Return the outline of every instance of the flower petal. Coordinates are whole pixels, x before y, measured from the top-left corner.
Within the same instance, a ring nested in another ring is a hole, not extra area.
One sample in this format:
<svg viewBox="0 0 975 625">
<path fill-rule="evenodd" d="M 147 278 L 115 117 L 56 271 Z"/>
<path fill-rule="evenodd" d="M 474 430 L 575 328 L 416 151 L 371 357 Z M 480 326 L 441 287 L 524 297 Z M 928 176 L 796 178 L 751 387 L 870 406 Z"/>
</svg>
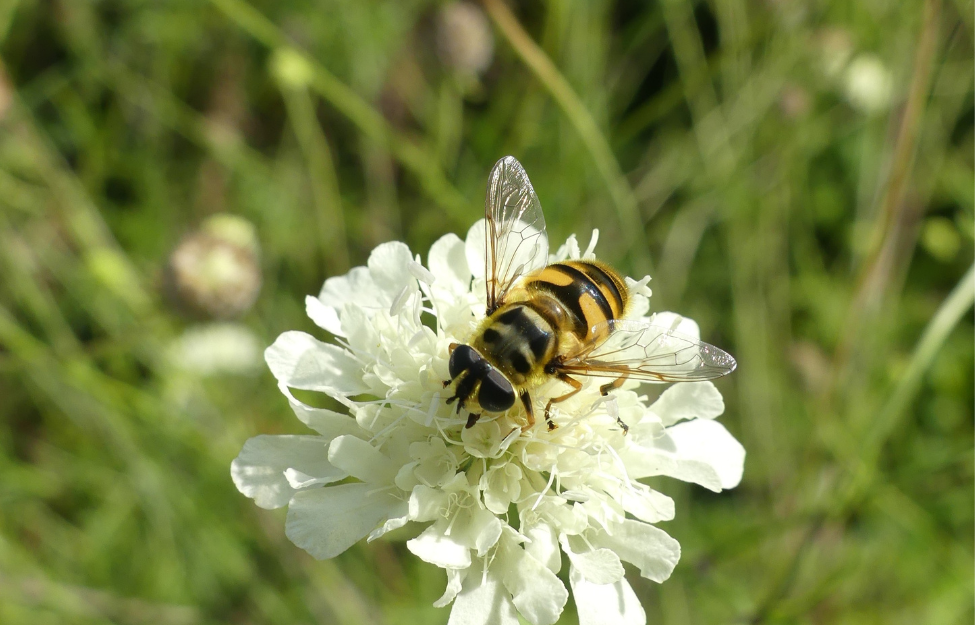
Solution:
<svg viewBox="0 0 975 625">
<path fill-rule="evenodd" d="M 338 481 L 333 476 L 318 477 L 304 473 L 293 468 L 289 468 L 284 471 L 285 478 L 292 489 L 299 490 L 315 485 L 322 484 L 326 484 Z"/>
<path fill-rule="evenodd" d="M 410 520 L 419 522 L 432 521 L 439 518 L 440 510 L 444 508 L 447 504 L 447 494 L 441 490 L 421 485 L 416 485 L 413 489 L 409 501 L 409 516 Z"/>
<path fill-rule="evenodd" d="M 574 551 L 571 545 L 569 537 L 562 535 L 559 539 L 563 549 L 569 558 L 573 568 L 581 574 L 590 582 L 596 584 L 613 584 L 623 578 L 624 570 L 618 556 L 608 549 L 595 549 Z"/>
<path fill-rule="evenodd" d="M 385 519 L 400 511 L 401 502 L 385 492 L 375 492 L 372 485 L 361 483 L 352 483 L 300 491 L 291 499 L 286 522 L 286 534 L 291 541 L 317 559 L 328 559 L 340 554 L 364 537 Z"/>
<path fill-rule="evenodd" d="M 666 327 L 686 337 L 696 340 L 700 340 L 700 330 L 698 324 L 691 319 L 682 316 L 676 313 L 667 311 L 662 311 L 651 316 L 652 323 L 657 326 Z"/>
<path fill-rule="evenodd" d="M 611 535 L 603 530 L 597 530 L 590 535 L 590 540 L 594 546 L 602 546 L 615 552 L 620 558 L 640 568 L 641 575 L 659 583 L 669 578 L 680 557 L 680 544 L 662 530 L 646 523 L 630 520 L 626 520 L 614 527 Z"/>
<path fill-rule="evenodd" d="M 306 315 L 319 327 L 337 336 L 344 336 L 337 309 L 333 306 L 324 304 L 319 298 L 311 296 L 306 296 L 305 302 L 306 306 Z"/>
<path fill-rule="evenodd" d="M 483 557 L 489 549 L 496 544 L 501 535 L 503 526 L 500 520 L 488 510 L 481 508 L 477 508 L 471 511 L 469 523 L 465 525 L 458 524 L 453 527 L 455 538 L 476 550 L 479 557 Z"/>
<path fill-rule="evenodd" d="M 534 525 L 526 531 L 526 535 L 530 541 L 525 546 L 525 550 L 537 560 L 542 563 L 553 573 L 558 573 L 561 568 L 561 555 L 555 530 L 550 524 L 542 522 Z"/>
<path fill-rule="evenodd" d="M 622 452 L 629 476 L 635 479 L 656 475 L 665 475 L 697 484 L 716 492 L 736 486 L 742 477 L 745 450 L 718 421 L 706 420 L 693 420 L 670 427 L 649 446 L 631 444 Z"/>
<path fill-rule="evenodd" d="M 408 506 L 407 502 L 401 502 L 401 504 L 395 512 L 391 512 L 391 516 L 379 527 L 373 530 L 367 537 L 367 542 L 371 542 L 379 538 L 389 532 L 404 526 L 409 522 L 408 510 Z"/>
<path fill-rule="evenodd" d="M 378 329 L 372 320 L 377 316 L 377 310 L 369 310 L 360 305 L 348 303 L 341 310 L 341 315 L 344 335 L 349 345 L 352 349 L 374 357 L 381 349 L 381 343 Z"/>
<path fill-rule="evenodd" d="M 534 625 L 551 625 L 559 619 L 568 598 L 568 592 L 557 576 L 544 565 L 516 544 L 509 544 L 504 551 L 501 564 L 504 570 L 503 581 L 505 588 L 511 593 L 513 602 L 521 615 Z"/>
<path fill-rule="evenodd" d="M 452 602 L 462 589 L 462 585 L 467 573 L 467 569 L 446 569 L 447 579 L 447 585 L 443 594 L 438 600 L 434 602 L 433 606 L 439 608 L 444 607 Z"/>
<path fill-rule="evenodd" d="M 366 483 L 385 486 L 392 483 L 397 470 L 396 465 L 368 442 L 353 436 L 346 435 L 338 437 L 331 442 L 328 449 L 328 458 L 330 463 L 342 469 L 352 476 Z"/>
<path fill-rule="evenodd" d="M 648 286 L 649 281 L 651 280 L 651 276 L 645 276 L 641 280 L 637 281 L 629 277 L 624 278 L 631 293 L 631 299 L 627 311 L 627 318 L 644 318 L 649 310 L 649 299 L 652 295 L 652 291 Z"/>
<path fill-rule="evenodd" d="M 325 281 L 318 298 L 324 305 L 332 308 L 338 312 L 341 323 L 342 336 L 349 334 L 349 326 L 346 317 L 348 304 L 365 313 L 370 317 L 378 310 L 387 309 L 392 301 L 392 295 L 387 293 L 377 285 L 369 269 L 365 267 L 360 266 L 352 269 L 345 275 L 332 277 Z M 321 315 L 314 315 L 308 314 L 314 320 Z"/>
<path fill-rule="evenodd" d="M 349 415 L 340 413 L 325 409 L 311 407 L 295 398 L 290 389 L 285 384 L 279 384 L 279 388 L 288 400 L 294 413 L 300 421 L 329 440 L 345 434 L 356 435 L 364 435 L 363 431 L 354 418 Z"/>
<path fill-rule="evenodd" d="M 409 271 L 409 265 L 413 260 L 413 256 L 406 244 L 396 241 L 392 241 L 380 245 L 373 250 L 367 262 L 370 274 L 378 288 L 390 296 L 390 305 L 396 296 L 405 285 L 416 286 L 416 280 Z"/>
<path fill-rule="evenodd" d="M 249 439 L 231 466 L 231 476 L 239 491 L 254 500 L 259 507 L 267 509 L 279 508 L 287 504 L 297 490 L 290 485 L 285 472 L 293 468 L 308 476 L 317 478 L 316 483 L 337 481 L 345 477 L 346 473 L 329 463 L 327 457 L 327 438 L 316 436 L 283 435 L 279 436 L 262 435 Z"/>
<path fill-rule="evenodd" d="M 450 233 L 437 240 L 430 249 L 428 260 L 429 269 L 436 277 L 436 286 L 456 294 L 462 294 L 468 292 L 471 276 L 466 256 L 464 243 L 457 235 Z"/>
<path fill-rule="evenodd" d="M 561 246 L 553 253 L 549 257 L 550 262 L 553 263 L 569 259 L 575 260 L 581 258 L 581 253 L 577 238 L 575 234 L 570 234 L 565 243 Z"/>
<path fill-rule="evenodd" d="M 659 416 L 663 424 L 667 426 L 674 424 L 679 421 L 697 418 L 712 419 L 721 415 L 725 408 L 722 396 L 712 382 L 708 381 L 702 382 L 686 382 L 673 385 L 663 392 L 657 400 L 648 409 Z"/>
<path fill-rule="evenodd" d="M 490 572 L 470 571 L 465 578 L 461 592 L 456 597 L 447 625 L 518 625 L 519 621 L 512 601 L 495 574 Z"/>
<path fill-rule="evenodd" d="M 632 481 L 629 488 L 623 489 L 621 502 L 625 510 L 640 520 L 650 523 L 671 520 L 675 517 L 675 505 L 673 500 L 667 496 L 641 483 Z"/>
<path fill-rule="evenodd" d="M 466 569 L 471 565 L 471 555 L 468 547 L 456 541 L 453 537 L 444 535 L 442 527 L 435 524 L 430 526 L 416 538 L 407 541 L 407 547 L 413 554 L 427 562 L 443 568 Z"/>
<path fill-rule="evenodd" d="M 550 495 L 545 495 L 540 498 L 533 496 L 529 499 L 533 503 L 529 506 L 523 506 L 519 512 L 521 520 L 522 527 L 532 527 L 541 520 L 559 529 L 559 534 L 573 535 L 583 533 L 588 526 L 588 515 L 582 504 L 575 502 L 567 502 L 564 498 Z"/>
<path fill-rule="evenodd" d="M 633 294 L 631 297 L 630 303 L 627 310 L 627 318 L 641 318 L 645 317 L 650 308 L 649 298 L 646 296 L 638 294 Z"/>
<path fill-rule="evenodd" d="M 727 430 L 721 423 L 714 421 L 704 421 L 694 420 L 676 425 L 666 430 L 676 446 L 677 454 L 684 459 L 701 461 L 712 467 L 719 479 L 721 488 L 728 489 L 737 486 L 741 481 L 745 456 L 745 449 Z"/>
<path fill-rule="evenodd" d="M 480 219 L 472 225 L 467 234 L 465 242 L 465 252 L 468 266 L 474 279 L 485 279 L 485 261 L 486 255 L 485 244 L 485 234 L 486 222 L 484 219 Z"/>
<path fill-rule="evenodd" d="M 472 456 L 480 458 L 495 458 L 500 456 L 502 437 L 500 428 L 496 420 L 478 424 L 478 427 L 464 428 L 461 432 L 461 439 L 464 444 L 464 450 Z"/>
<path fill-rule="evenodd" d="M 681 458 L 676 455 L 672 439 L 665 433 L 653 447 L 643 447 L 636 445 L 628 445 L 624 458 L 629 476 L 634 479 L 662 475 L 697 484 L 715 492 L 722 491 L 721 480 L 714 468 L 703 461 Z M 718 423 L 709 421 L 701 423 Z"/>
<path fill-rule="evenodd" d="M 369 389 L 362 382 L 362 365 L 347 351 L 337 346 L 321 342 L 302 332 L 290 331 L 282 334 L 265 352 L 265 358 L 275 378 L 281 383 L 293 388 L 323 392 L 333 396 L 348 396 L 365 392 Z"/>
<path fill-rule="evenodd" d="M 626 580 L 622 579 L 612 584 L 594 584 L 587 579 L 574 565 L 570 570 L 570 583 L 577 608 L 580 625 L 646 625 L 646 615 L 634 592 Z"/>
<path fill-rule="evenodd" d="M 594 251 L 599 239 L 599 229 L 593 229 L 589 242 L 585 250 L 581 254 L 581 259 L 590 260 L 595 258 L 595 254 Z"/>
</svg>

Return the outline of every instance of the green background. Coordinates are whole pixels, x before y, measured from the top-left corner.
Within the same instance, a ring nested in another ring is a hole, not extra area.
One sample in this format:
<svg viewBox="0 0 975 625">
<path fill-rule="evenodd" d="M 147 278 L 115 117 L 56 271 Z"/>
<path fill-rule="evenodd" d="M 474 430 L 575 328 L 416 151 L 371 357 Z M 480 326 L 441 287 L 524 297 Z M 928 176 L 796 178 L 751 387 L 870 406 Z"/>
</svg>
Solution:
<svg viewBox="0 0 975 625">
<path fill-rule="evenodd" d="M 177 368 L 164 356 L 175 338 L 201 322 L 180 316 L 162 294 L 162 272 L 171 249 L 209 215 L 227 211 L 252 221 L 260 241 L 263 288 L 255 306 L 239 319 L 266 345 L 285 329 L 317 330 L 304 316 L 304 298 L 387 240 L 402 240 L 424 256 L 433 240 L 448 232 L 463 233 L 480 215 L 487 172 L 499 157 L 512 153 L 524 164 L 541 199 L 553 243 L 600 228 L 599 256 L 633 275 L 653 274 L 653 310 L 676 310 L 699 321 L 704 338 L 736 355 L 740 369 L 718 383 L 729 407 L 723 421 L 748 450 L 743 483 L 722 495 L 668 479 L 655 484 L 677 501 L 677 519 L 662 526 L 682 543 L 683 556 L 671 580 L 659 586 L 629 575 L 653 623 L 971 623 L 973 619 L 973 108 L 973 6 L 964 0 L 622 1 L 487 3 L 494 42 L 493 62 L 480 78 L 460 71 L 437 49 L 439 3 L 348 0 L 1 0 L 0 16 L 0 623 L 445 623 L 449 612 L 430 607 L 444 588 L 444 573 L 411 557 L 401 542 L 361 543 L 333 561 L 315 562 L 284 537 L 284 511 L 261 511 L 233 488 L 228 467 L 247 438 L 262 433 L 304 433 L 269 374 L 201 376 Z"/>
</svg>

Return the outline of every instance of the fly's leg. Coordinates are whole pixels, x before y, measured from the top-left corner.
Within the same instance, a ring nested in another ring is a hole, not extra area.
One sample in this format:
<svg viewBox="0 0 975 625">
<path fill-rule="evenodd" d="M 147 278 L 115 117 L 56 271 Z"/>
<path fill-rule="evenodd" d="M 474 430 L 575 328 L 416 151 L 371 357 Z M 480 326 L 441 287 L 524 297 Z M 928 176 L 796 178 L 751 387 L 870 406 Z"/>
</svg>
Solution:
<svg viewBox="0 0 975 625">
<path fill-rule="evenodd" d="M 625 374 L 620 377 L 609 383 L 603 385 L 599 388 L 601 395 L 606 396 L 611 391 L 621 387 L 628 377 L 629 375 Z"/>
<path fill-rule="evenodd" d="M 564 395 L 549 400 L 546 406 L 544 416 L 550 431 L 555 429 L 555 425 L 550 418 L 550 411 L 553 404 L 567 400 L 582 390 L 584 384 L 562 372 L 555 372 L 559 380 L 573 387 L 573 390 Z"/>
<path fill-rule="evenodd" d="M 535 421 L 531 397 L 528 391 L 524 391 L 520 394 L 520 398 L 525 408 L 527 421 L 526 425 L 521 428 L 523 432 L 532 428 L 535 422 Z"/>
<path fill-rule="evenodd" d="M 626 380 L 628 376 L 625 374 L 609 383 L 600 386 L 600 392 L 602 396 L 606 396 L 610 391 L 621 387 Z M 617 422 L 623 430 L 624 436 L 628 431 L 628 426 L 617 416 L 616 418 Z"/>
<path fill-rule="evenodd" d="M 456 411 L 458 415 L 466 402 L 472 395 L 480 379 L 469 371 L 465 371 L 459 376 L 460 380 L 455 389 L 454 395 L 446 400 L 446 404 L 450 405 L 456 401 L 458 401 Z"/>
</svg>

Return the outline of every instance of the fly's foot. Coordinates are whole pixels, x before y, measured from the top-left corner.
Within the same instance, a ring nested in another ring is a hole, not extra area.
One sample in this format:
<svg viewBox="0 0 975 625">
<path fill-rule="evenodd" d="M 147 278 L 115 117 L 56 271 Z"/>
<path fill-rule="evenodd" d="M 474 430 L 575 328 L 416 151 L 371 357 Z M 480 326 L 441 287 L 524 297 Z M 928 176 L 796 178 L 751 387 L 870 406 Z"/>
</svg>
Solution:
<svg viewBox="0 0 975 625">
<path fill-rule="evenodd" d="M 546 422 L 548 431 L 550 432 L 555 430 L 558 426 L 553 421 L 550 414 L 551 410 L 551 401 L 546 407 L 544 414 L 544 418 Z"/>
</svg>

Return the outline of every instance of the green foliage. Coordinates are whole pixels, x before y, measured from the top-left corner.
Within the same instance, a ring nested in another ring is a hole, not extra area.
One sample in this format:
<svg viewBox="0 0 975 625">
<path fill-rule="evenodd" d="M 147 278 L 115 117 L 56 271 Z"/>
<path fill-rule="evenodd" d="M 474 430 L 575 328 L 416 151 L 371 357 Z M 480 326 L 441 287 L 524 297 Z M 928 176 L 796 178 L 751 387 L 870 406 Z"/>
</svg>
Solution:
<svg viewBox="0 0 975 625">
<path fill-rule="evenodd" d="M 183 330 L 199 322 L 180 317 L 162 294 L 166 258 L 182 237 L 218 211 L 244 216 L 258 228 L 264 288 L 243 322 L 267 344 L 284 329 L 316 330 L 304 316 L 303 299 L 328 277 L 364 262 L 374 244 L 396 238 L 422 253 L 444 232 L 463 233 L 479 216 L 487 171 L 500 156 L 515 154 L 533 178 L 554 241 L 600 228 L 599 255 L 631 273 L 651 272 L 654 310 L 677 310 L 700 321 L 704 337 L 737 355 L 740 370 L 718 384 L 729 401 L 724 421 L 748 449 L 744 482 L 719 496 L 671 480 L 656 485 L 677 500 L 677 518 L 665 527 L 684 547 L 674 578 L 659 586 L 631 576 L 653 623 L 970 623 L 973 618 L 973 284 L 973 27 L 971 2 L 637 2 L 520 3 L 513 27 L 493 1 L 494 61 L 480 78 L 459 68 L 436 48 L 438 2 L 277 1 L 4 0 L 0 11 L 0 623 L 444 623 L 448 612 L 430 607 L 442 590 L 443 574 L 409 555 L 399 541 L 357 546 L 333 561 L 315 562 L 285 539 L 282 513 L 259 510 L 229 480 L 229 464 L 250 435 L 301 431 L 269 374 L 204 376 L 179 369 L 167 355 Z M 533 52 L 516 36 L 522 27 L 540 48 Z"/>
</svg>

